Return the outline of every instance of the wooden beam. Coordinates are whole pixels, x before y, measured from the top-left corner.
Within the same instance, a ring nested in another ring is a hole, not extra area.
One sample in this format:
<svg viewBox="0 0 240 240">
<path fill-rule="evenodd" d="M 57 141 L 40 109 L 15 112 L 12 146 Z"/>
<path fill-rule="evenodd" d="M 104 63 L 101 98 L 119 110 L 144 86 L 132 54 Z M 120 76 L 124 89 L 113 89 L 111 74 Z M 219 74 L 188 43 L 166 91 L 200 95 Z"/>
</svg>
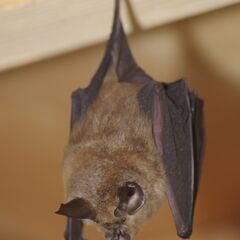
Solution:
<svg viewBox="0 0 240 240">
<path fill-rule="evenodd" d="M 113 8 L 113 0 L 51 0 L 0 0 L 0 70 L 4 70 L 43 59 L 97 43 L 106 40 L 110 32 L 112 20 Z M 216 1 L 202 0 L 131 0 L 134 12 L 141 27 L 145 29 L 198 14 L 207 11 L 222 7 L 239 2 L 239 0 L 220 0 Z M 122 15 L 124 26 L 127 32 L 131 32 L 132 28 L 127 13 L 125 4 L 123 4 Z"/>
<path fill-rule="evenodd" d="M 33 1 L 32 3 L 23 5 L 20 7 L 8 9 L 5 8 L 0 10 L 0 70 L 2 70 L 39 60 L 58 54 L 67 52 L 79 48 L 95 44 L 106 39 L 109 34 L 111 29 L 113 10 L 113 1 L 107 0 L 67 0 L 57 0 L 45 1 Z M 130 26 L 126 13 L 125 6 L 123 6 L 123 17 L 125 24 L 126 30 L 130 32 Z"/>
<path fill-rule="evenodd" d="M 139 23 L 142 28 L 149 28 L 175 21 L 190 17 L 207 12 L 217 9 L 225 7 L 233 4 L 240 3 L 240 0 L 131 0 L 134 6 L 135 14 Z"/>
</svg>

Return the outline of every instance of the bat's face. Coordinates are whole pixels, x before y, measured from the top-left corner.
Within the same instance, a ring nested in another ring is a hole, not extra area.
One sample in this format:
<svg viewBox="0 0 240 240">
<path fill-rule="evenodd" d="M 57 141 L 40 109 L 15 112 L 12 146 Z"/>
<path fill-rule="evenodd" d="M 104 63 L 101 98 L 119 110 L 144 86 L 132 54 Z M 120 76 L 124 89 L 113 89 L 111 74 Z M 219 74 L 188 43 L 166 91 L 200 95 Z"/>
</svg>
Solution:
<svg viewBox="0 0 240 240">
<path fill-rule="evenodd" d="M 111 190 L 110 188 L 110 192 L 104 193 L 105 196 L 102 195 L 106 200 L 99 198 L 97 207 L 94 206 L 90 201 L 83 198 L 75 198 L 65 204 L 62 204 L 58 212 L 60 214 L 78 219 L 89 221 L 90 220 L 98 226 L 104 233 L 107 240 L 128 240 L 133 239 L 136 231 L 136 224 L 138 223 L 139 213 L 141 214 L 140 210 L 144 206 L 145 200 L 144 194 L 142 189 L 137 183 L 133 182 L 127 182 L 115 191 L 115 197 L 112 196 Z"/>
<path fill-rule="evenodd" d="M 114 210 L 110 215 L 109 222 L 105 222 L 104 215 L 102 219 L 100 218 L 103 216 L 99 216 L 99 224 L 104 232 L 107 240 L 113 239 L 124 240 L 130 240 L 135 235 L 136 227 L 136 219 L 138 215 L 138 211 L 143 207 L 145 201 L 144 194 L 141 188 L 137 183 L 133 182 L 126 182 L 123 186 L 119 187 L 116 195 L 118 200 Z"/>
<path fill-rule="evenodd" d="M 164 192 L 163 179 L 159 158 L 156 159 L 151 147 L 146 144 L 141 144 L 144 148 L 144 150 L 133 151 L 129 140 L 127 149 L 124 144 L 127 138 L 121 143 L 116 135 L 117 142 L 114 143 L 115 136 L 110 142 L 118 147 L 115 150 L 112 146 L 107 152 L 103 141 L 96 146 L 91 146 L 89 141 L 82 142 L 81 145 L 75 144 L 70 144 L 66 150 L 64 167 L 65 199 L 66 204 L 61 205 L 58 213 L 69 217 L 93 222 L 104 234 L 107 240 L 116 240 L 133 239 L 138 229 L 139 225 L 152 215 L 160 206 Z M 124 147 L 125 151 L 119 148 Z"/>
</svg>

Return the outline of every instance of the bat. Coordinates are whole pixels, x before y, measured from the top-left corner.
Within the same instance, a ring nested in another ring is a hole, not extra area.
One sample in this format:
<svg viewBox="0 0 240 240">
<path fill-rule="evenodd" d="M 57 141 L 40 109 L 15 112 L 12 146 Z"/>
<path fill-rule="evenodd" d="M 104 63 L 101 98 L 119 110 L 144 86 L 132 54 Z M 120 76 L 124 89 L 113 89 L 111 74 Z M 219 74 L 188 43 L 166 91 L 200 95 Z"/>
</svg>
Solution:
<svg viewBox="0 0 240 240">
<path fill-rule="evenodd" d="M 83 223 L 88 222 L 95 224 L 104 234 L 107 240 L 130 240 L 134 239 L 140 225 L 152 216 L 160 207 L 165 198 L 167 198 L 173 215 L 178 235 L 182 238 L 190 238 L 192 231 L 194 209 L 199 183 L 204 149 L 203 102 L 194 91 L 189 91 L 185 80 L 181 79 L 169 84 L 155 81 L 137 65 L 130 50 L 120 19 L 120 0 L 116 0 L 114 20 L 112 30 L 102 62 L 87 88 L 75 90 L 72 94 L 71 124 L 69 141 L 65 149 L 64 162 L 64 178 L 65 200 L 56 213 L 67 217 L 67 225 L 65 233 L 65 240 L 83 240 L 82 231 Z"/>
</svg>

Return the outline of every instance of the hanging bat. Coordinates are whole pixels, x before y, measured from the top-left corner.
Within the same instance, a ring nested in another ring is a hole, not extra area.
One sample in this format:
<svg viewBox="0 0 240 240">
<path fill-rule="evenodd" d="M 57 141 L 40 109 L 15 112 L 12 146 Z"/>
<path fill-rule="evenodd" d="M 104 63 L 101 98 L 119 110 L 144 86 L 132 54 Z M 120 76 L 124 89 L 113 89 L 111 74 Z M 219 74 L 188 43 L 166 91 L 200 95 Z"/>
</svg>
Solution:
<svg viewBox="0 0 240 240">
<path fill-rule="evenodd" d="M 65 240 L 82 240 L 82 232 L 83 222 L 92 222 L 104 232 L 106 240 L 129 240 L 134 238 L 140 225 L 155 213 L 159 208 L 166 195 L 168 199 L 175 222 L 178 235 L 183 238 L 187 238 L 191 236 L 194 208 L 198 187 L 203 151 L 204 140 L 203 131 L 203 101 L 193 92 L 189 91 L 185 81 L 181 79 L 169 84 L 157 82 L 145 73 L 136 63 L 129 48 L 119 15 L 119 0 L 116 0 L 115 13 L 112 32 L 102 61 L 89 86 L 84 89 L 77 89 L 72 95 L 71 128 L 69 142 L 65 150 L 64 163 L 64 173 L 65 203 L 61 205 L 57 213 L 66 216 L 68 220 L 65 235 Z"/>
</svg>

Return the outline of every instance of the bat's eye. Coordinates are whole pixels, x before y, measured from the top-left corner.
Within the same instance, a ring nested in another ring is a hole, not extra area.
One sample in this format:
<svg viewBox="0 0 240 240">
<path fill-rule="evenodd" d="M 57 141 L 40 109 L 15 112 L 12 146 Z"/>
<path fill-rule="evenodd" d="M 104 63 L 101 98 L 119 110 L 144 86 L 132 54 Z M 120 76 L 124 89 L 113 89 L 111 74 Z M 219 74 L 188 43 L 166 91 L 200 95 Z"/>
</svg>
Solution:
<svg viewBox="0 0 240 240">
<path fill-rule="evenodd" d="M 137 183 L 133 182 L 127 182 L 124 186 L 119 188 L 118 192 L 119 204 L 117 208 L 115 210 L 114 215 L 117 217 L 124 217 L 126 214 L 131 215 L 135 214 L 143 205 L 144 203 L 144 194 L 141 188 Z"/>
<path fill-rule="evenodd" d="M 132 197 L 135 193 L 135 188 L 131 187 L 128 187 L 128 192 L 127 193 L 128 197 Z"/>
</svg>

